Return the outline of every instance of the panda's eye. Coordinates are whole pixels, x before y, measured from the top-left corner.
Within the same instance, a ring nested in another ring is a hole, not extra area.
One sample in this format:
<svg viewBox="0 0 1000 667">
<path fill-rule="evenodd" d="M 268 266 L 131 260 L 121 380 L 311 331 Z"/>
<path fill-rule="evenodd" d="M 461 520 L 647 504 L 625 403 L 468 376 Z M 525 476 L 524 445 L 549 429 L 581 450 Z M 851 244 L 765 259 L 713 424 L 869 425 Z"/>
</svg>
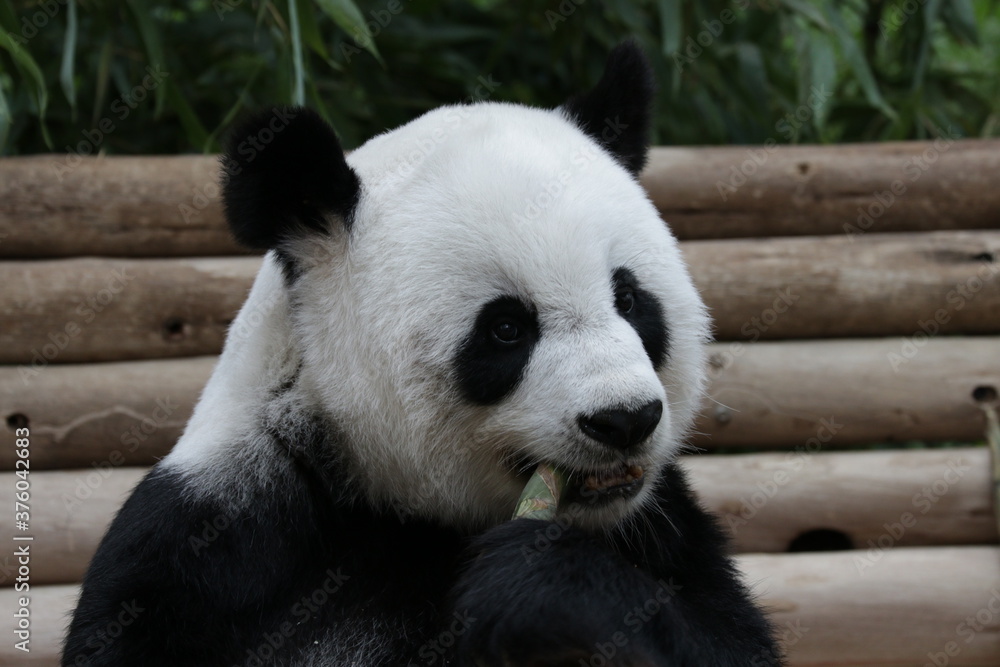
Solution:
<svg viewBox="0 0 1000 667">
<path fill-rule="evenodd" d="M 629 313 L 633 310 L 635 303 L 635 293 L 632 287 L 625 285 L 618 285 L 615 290 L 615 306 L 620 314 L 625 315 Z"/>
<path fill-rule="evenodd" d="M 523 330 L 516 321 L 510 318 L 502 318 L 495 321 L 491 328 L 491 333 L 494 340 L 503 345 L 513 345 L 519 342 L 523 337 Z"/>
</svg>

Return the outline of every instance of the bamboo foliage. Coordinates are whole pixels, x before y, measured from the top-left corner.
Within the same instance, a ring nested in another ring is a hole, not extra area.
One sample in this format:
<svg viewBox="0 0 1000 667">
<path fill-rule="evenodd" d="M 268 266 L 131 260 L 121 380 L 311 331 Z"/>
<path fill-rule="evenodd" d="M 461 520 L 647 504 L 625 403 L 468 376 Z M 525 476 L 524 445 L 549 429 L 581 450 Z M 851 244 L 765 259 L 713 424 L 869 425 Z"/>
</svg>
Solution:
<svg viewBox="0 0 1000 667">
<path fill-rule="evenodd" d="M 992 1 L 842 3 L 831 0 L 804 2 L 788 0 L 616 0 L 600 3 L 506 3 L 493 0 L 426 2 L 339 0 L 217 0 L 213 2 L 40 2 L 16 0 L 0 6 L 0 155 L 53 151 L 69 154 L 214 152 L 231 121 L 248 108 L 278 103 L 310 104 L 333 122 L 349 147 L 438 105 L 483 97 L 552 107 L 596 80 L 609 47 L 630 35 L 652 56 L 661 86 L 654 141 L 661 144 L 832 142 L 960 136 L 997 136 L 997 52 L 989 46 L 1000 41 L 1000 21 Z"/>
</svg>

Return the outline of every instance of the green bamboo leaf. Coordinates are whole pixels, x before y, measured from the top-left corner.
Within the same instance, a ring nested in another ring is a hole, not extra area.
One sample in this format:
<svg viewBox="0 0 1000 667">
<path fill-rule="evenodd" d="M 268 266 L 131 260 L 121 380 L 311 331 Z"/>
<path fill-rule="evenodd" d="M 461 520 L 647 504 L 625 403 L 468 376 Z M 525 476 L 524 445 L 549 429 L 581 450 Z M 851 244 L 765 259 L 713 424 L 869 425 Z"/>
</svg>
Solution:
<svg viewBox="0 0 1000 667">
<path fill-rule="evenodd" d="M 7 136 L 8 138 L 11 123 L 7 120 L 3 118 L 0 118 L 0 156 L 8 155 L 9 153 L 7 147 Z"/>
<path fill-rule="evenodd" d="M 296 0 L 297 10 L 301 33 L 303 42 L 315 53 L 320 57 L 329 63 L 331 62 L 329 54 L 320 32 L 316 18 L 316 14 L 309 0 Z"/>
<path fill-rule="evenodd" d="M 843 56 L 858 82 L 868 103 L 882 111 L 885 115 L 894 120 L 898 117 L 896 112 L 884 99 L 872 72 L 854 36 L 846 24 L 838 8 L 832 5 L 825 5 L 827 19 L 838 42 Z"/>
<path fill-rule="evenodd" d="M 942 7 L 941 19 L 947 30 L 958 39 L 974 45 L 979 45 L 979 34 L 974 9 L 970 0 L 950 0 Z"/>
<path fill-rule="evenodd" d="M 134 17 L 146 51 L 147 58 L 151 67 L 157 70 L 166 70 L 166 60 L 160 33 L 155 20 L 150 12 L 150 6 L 138 0 L 125 0 Z M 159 118 L 165 104 L 167 96 L 167 88 L 161 85 L 154 88 L 155 102 L 154 117 Z"/>
<path fill-rule="evenodd" d="M 7 139 L 10 128 L 13 122 L 13 118 L 3 85 L 2 79 L 0 79 L 0 155 L 5 155 L 8 153 L 7 148 Z"/>
<path fill-rule="evenodd" d="M 815 25 L 815 26 L 825 31 L 830 31 L 830 25 L 823 16 L 821 9 L 802 0 L 782 0 L 782 4 Z"/>
<path fill-rule="evenodd" d="M 206 146 L 213 146 L 217 144 L 219 134 L 225 129 L 229 127 L 232 122 L 243 108 L 245 108 L 249 92 L 256 80 L 258 76 L 262 71 L 265 63 L 261 61 L 249 77 L 247 82 L 237 97 L 236 101 L 224 116 L 219 125 L 211 132 L 203 143 Z"/>
<path fill-rule="evenodd" d="M 92 114 L 91 127 L 97 126 L 103 107 L 109 85 L 113 51 L 112 39 L 110 36 L 105 39 L 100 52 L 97 69 L 94 102 L 94 106 Z"/>
<path fill-rule="evenodd" d="M 44 75 L 34 59 L 18 42 L 11 34 L 4 30 L 0 30 L 0 48 L 8 51 L 19 69 L 27 73 L 25 80 L 35 99 L 38 109 L 39 118 L 42 125 L 43 134 L 48 134 L 44 121 L 48 103 L 48 94 Z"/>
<path fill-rule="evenodd" d="M 13 121 L 13 118 L 3 85 L 3 80 L 0 78 L 0 120 L 5 121 L 9 123 Z M 2 145 L 1 141 L 0 145 Z"/>
<path fill-rule="evenodd" d="M 807 100 L 813 100 L 813 124 L 817 131 L 822 135 L 833 99 L 837 81 L 836 55 L 834 46 L 828 34 L 812 28 L 809 32 L 808 46 L 809 54 L 809 76 L 810 84 L 808 90 L 800 92 L 800 101 L 805 104 Z"/>
<path fill-rule="evenodd" d="M 258 10 L 256 16 L 256 26 L 259 28 L 263 23 L 265 15 L 269 12 L 272 12 L 272 15 L 277 13 L 273 6 L 273 3 L 268 0 L 259 4 Z"/>
<path fill-rule="evenodd" d="M 205 153 L 210 152 L 218 148 L 210 144 L 208 133 L 187 101 L 178 89 L 176 84 L 172 81 L 167 81 L 157 88 L 165 89 L 165 95 L 185 130 L 190 144 Z"/>
<path fill-rule="evenodd" d="M 305 76 L 302 52 L 302 42 L 298 14 L 298 3 L 294 0 L 288 0 L 289 21 L 292 51 L 293 77 L 294 86 L 292 93 L 292 103 L 297 106 L 303 106 L 305 102 L 305 91 L 304 82 Z"/>
<path fill-rule="evenodd" d="M 683 8 L 681 0 L 658 0 L 659 14 L 663 44 L 662 52 L 669 57 L 680 49 L 683 33 Z"/>
<path fill-rule="evenodd" d="M 352 0 L 317 0 L 317 4 L 324 13 L 328 16 L 353 39 L 358 46 L 370 52 L 384 68 L 385 64 L 366 25 L 362 12 Z"/>
<path fill-rule="evenodd" d="M 74 119 L 76 112 L 76 99 L 74 75 L 75 55 L 78 28 L 77 19 L 77 6 L 75 0 L 67 0 L 67 20 L 66 33 L 64 38 L 62 60 L 60 70 L 60 81 L 62 89 L 71 107 Z"/>
<path fill-rule="evenodd" d="M 764 58 L 761 54 L 758 46 L 749 42 L 739 42 L 733 46 L 736 54 L 736 61 L 740 69 L 740 81 L 746 84 L 745 89 L 749 90 L 758 104 L 766 104 L 769 86 L 767 76 L 767 71 L 764 66 Z"/>
<path fill-rule="evenodd" d="M 934 26 L 941 8 L 941 0 L 931 0 L 923 7 L 923 29 L 920 34 L 920 39 L 917 51 L 917 56 L 911 80 L 911 90 L 917 91 L 922 88 L 929 60 Z"/>
</svg>

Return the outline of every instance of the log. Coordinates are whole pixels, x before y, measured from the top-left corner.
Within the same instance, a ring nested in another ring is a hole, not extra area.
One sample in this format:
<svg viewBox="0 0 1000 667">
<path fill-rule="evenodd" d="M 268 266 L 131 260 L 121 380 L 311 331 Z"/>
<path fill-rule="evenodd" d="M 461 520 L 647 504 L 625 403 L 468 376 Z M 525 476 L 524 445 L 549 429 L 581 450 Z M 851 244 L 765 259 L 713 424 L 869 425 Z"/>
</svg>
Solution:
<svg viewBox="0 0 1000 667">
<path fill-rule="evenodd" d="M 1000 369 L 986 361 L 1000 358 L 1000 338 L 941 337 L 930 339 L 893 369 L 890 355 L 900 353 L 908 339 L 882 339 L 762 342 L 740 347 L 735 355 L 731 343 L 711 345 L 711 386 L 690 444 L 706 449 L 733 448 L 824 450 L 848 445 L 916 440 L 973 442 L 982 439 L 987 422 L 976 396 L 992 387 L 1000 387 Z M 0 367 L 0 417 L 10 425 L 29 425 L 31 435 L 32 469 L 80 468 L 115 460 L 126 466 L 150 465 L 167 453 L 180 435 L 215 364 L 216 357 L 204 357 L 93 364 L 50 365 L 35 377 L 14 366 Z M 14 469 L 15 451 L 0 447 L 0 470 Z"/>
<path fill-rule="evenodd" d="M 1000 220 L 1000 191 L 995 186 L 995 174 L 1000 172 L 1000 140 L 927 141 L 827 146 L 679 147 L 653 149 L 641 180 L 663 217 L 681 239 L 695 239 L 798 235 L 832 235 L 965 229 L 996 229 Z"/>
<path fill-rule="evenodd" d="M 834 667 L 883 667 L 890 665 L 994 666 L 1000 664 L 1000 549 L 992 547 L 890 549 L 875 564 L 865 566 L 867 553 L 852 551 L 819 554 L 747 555 L 738 558 L 746 579 L 763 598 L 787 650 L 790 665 Z"/>
<path fill-rule="evenodd" d="M 25 381 L 24 370 L 12 366 L 0 367 L 0 414 L 9 426 L 27 426 L 30 432 L 31 470 L 102 466 L 108 463 L 117 466 L 150 465 L 167 454 L 181 434 L 216 362 L 217 357 L 194 357 L 181 359 L 95 364 L 75 364 L 53 365 Z M 14 448 L 1 448 L 0 453 L 0 470 L 13 470 L 16 457 Z"/>
<path fill-rule="evenodd" d="M 690 456 L 683 459 L 693 486 L 705 506 L 718 515 L 721 525 L 731 534 L 738 552 L 777 552 L 842 548 L 873 549 L 878 552 L 898 546 L 993 544 L 1000 540 L 992 503 L 989 449 L 984 447 L 946 449 L 810 454 L 807 450 L 771 454 Z"/>
<path fill-rule="evenodd" d="M 20 544 L 11 540 L 14 535 L 29 535 L 34 538 L 31 544 L 31 585 L 72 583 L 80 581 L 113 517 L 147 469 L 120 467 L 109 464 L 88 470 L 35 472 L 30 475 L 30 511 L 29 530 L 16 530 L 12 511 L 0 517 L 0 531 L 6 544 Z M 13 586 L 16 570 L 0 568 L 0 586 Z M 14 489 L 15 472 L 0 473 L 5 489 Z"/>
<path fill-rule="evenodd" d="M 869 667 L 934 664 L 932 655 L 951 667 L 985 667 L 1000 663 L 1000 549 L 993 547 L 901 549 L 886 552 L 880 562 L 859 573 L 856 559 L 864 555 L 859 552 L 812 554 L 750 555 L 738 557 L 738 566 L 771 615 L 792 667 L 834 666 Z M 26 656 L 14 650 L 12 641 L 0 642 L 0 664 L 57 666 L 63 633 L 77 595 L 77 586 L 40 586 L 32 588 L 32 652 Z M 11 589 L 0 590 L 0 612 L 11 625 L 17 594 Z"/>
<path fill-rule="evenodd" d="M 681 239 L 972 229 L 995 229 L 1000 218 L 1000 195 L 990 179 L 1000 166 L 1000 140 L 965 140 L 952 142 L 908 142 L 827 146 L 692 147 L 654 147 L 641 179 L 661 213 Z M 219 199 L 217 158 L 213 156 L 69 157 L 64 154 L 0 159 L 0 258 L 45 258 L 87 255 L 120 256 L 188 256 L 237 254 L 245 252 L 232 241 L 224 222 Z"/>
<path fill-rule="evenodd" d="M 867 235 L 856 241 L 844 236 L 730 240 L 687 242 L 683 247 L 695 281 L 715 320 L 716 340 L 742 340 L 902 335 L 921 337 L 940 334 L 980 334 L 1000 332 L 1000 232 L 943 232 Z"/>
<path fill-rule="evenodd" d="M 104 361 L 217 354 L 221 349 L 226 329 L 246 297 L 261 260 L 257 258 L 170 259 L 85 259 L 0 263 L 0 283 L 6 287 L 0 298 L 0 363 L 17 364 L 26 382 L 34 379 L 52 363 Z"/>
<path fill-rule="evenodd" d="M 742 340 L 902 335 L 922 339 L 929 334 L 1000 334 L 1000 232 L 950 232 L 946 233 L 872 235 L 857 244 L 846 238 L 819 237 L 732 241 L 693 241 L 683 245 L 695 280 L 713 314 L 718 340 Z M 0 363 L 31 365 L 30 373 L 53 363 L 120 360 L 213 354 L 220 350 L 226 327 L 244 298 L 261 260 L 249 257 L 196 259 L 79 259 L 0 263 L 0 283 L 8 287 L 0 296 Z"/>
<path fill-rule="evenodd" d="M 0 256 L 10 258 L 43 258 L 91 255 L 116 256 L 183 256 L 244 254 L 233 240 L 223 220 L 218 182 L 217 156 L 72 157 L 66 154 L 6 158 L 0 162 Z"/>
<path fill-rule="evenodd" d="M 989 388 L 1000 389 L 1000 337 L 939 337 L 920 339 L 905 338 L 763 342 L 754 344 L 720 343 L 710 347 L 711 386 L 691 443 L 704 448 L 733 447 L 819 449 L 846 445 L 911 441 L 981 441 L 987 424 L 977 397 Z"/>
<path fill-rule="evenodd" d="M 740 552 L 787 552 L 792 546 L 797 550 L 851 546 L 880 553 L 893 547 L 997 543 L 998 537 L 992 502 L 988 449 L 969 449 L 823 454 L 760 454 L 737 456 L 691 456 L 683 459 L 693 484 L 704 505 L 716 513 Z M 106 464 L 88 470 L 33 472 L 31 529 L 36 539 L 31 581 L 41 584 L 78 582 L 116 510 L 147 469 Z M 0 535 L 24 534 L 15 529 L 13 514 L 0 516 Z M 0 473 L 5 488 L 13 488 L 15 472 Z M 12 585 L 10 577 L 0 577 L 0 585 Z"/>
</svg>

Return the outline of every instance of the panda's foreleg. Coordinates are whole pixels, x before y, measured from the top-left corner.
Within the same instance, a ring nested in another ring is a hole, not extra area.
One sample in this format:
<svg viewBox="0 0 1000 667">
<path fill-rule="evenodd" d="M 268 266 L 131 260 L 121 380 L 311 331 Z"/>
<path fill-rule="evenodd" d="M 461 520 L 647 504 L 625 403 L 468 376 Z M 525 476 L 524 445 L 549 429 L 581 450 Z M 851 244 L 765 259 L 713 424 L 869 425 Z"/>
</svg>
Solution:
<svg viewBox="0 0 1000 667">
<path fill-rule="evenodd" d="M 670 649 L 674 661 L 666 664 L 775 666 L 783 664 L 783 657 L 770 624 L 741 580 L 729 553 L 729 545 L 715 518 L 701 507 L 689 487 L 683 472 L 677 465 L 670 465 L 662 473 L 651 502 L 631 521 L 618 526 L 609 536 L 610 547 L 658 583 L 657 592 L 667 590 L 671 603 L 664 606 L 673 610 L 680 625 L 669 629 Z"/>
<path fill-rule="evenodd" d="M 588 665 L 594 656 L 607 661 L 612 654 L 615 660 L 592 664 L 641 665 L 664 665 L 661 647 L 648 640 L 648 633 L 633 633 L 626 623 L 629 609 L 641 606 L 656 583 L 592 536 L 574 528 L 553 529 L 557 524 L 532 519 L 519 519 L 491 529 L 474 544 L 473 559 L 456 586 L 454 608 L 472 620 L 467 631 L 458 639 L 457 665 Z"/>
<path fill-rule="evenodd" d="M 455 610 L 474 620 L 458 641 L 458 664 L 691 665 L 758 666 L 783 664 L 769 626 L 738 579 L 725 550 L 725 540 L 708 515 L 694 501 L 679 470 L 670 469 L 657 491 L 655 502 L 631 522 L 603 536 L 552 523 L 527 520 L 512 521 L 488 531 L 475 544 L 474 558 L 455 588 Z"/>
</svg>

